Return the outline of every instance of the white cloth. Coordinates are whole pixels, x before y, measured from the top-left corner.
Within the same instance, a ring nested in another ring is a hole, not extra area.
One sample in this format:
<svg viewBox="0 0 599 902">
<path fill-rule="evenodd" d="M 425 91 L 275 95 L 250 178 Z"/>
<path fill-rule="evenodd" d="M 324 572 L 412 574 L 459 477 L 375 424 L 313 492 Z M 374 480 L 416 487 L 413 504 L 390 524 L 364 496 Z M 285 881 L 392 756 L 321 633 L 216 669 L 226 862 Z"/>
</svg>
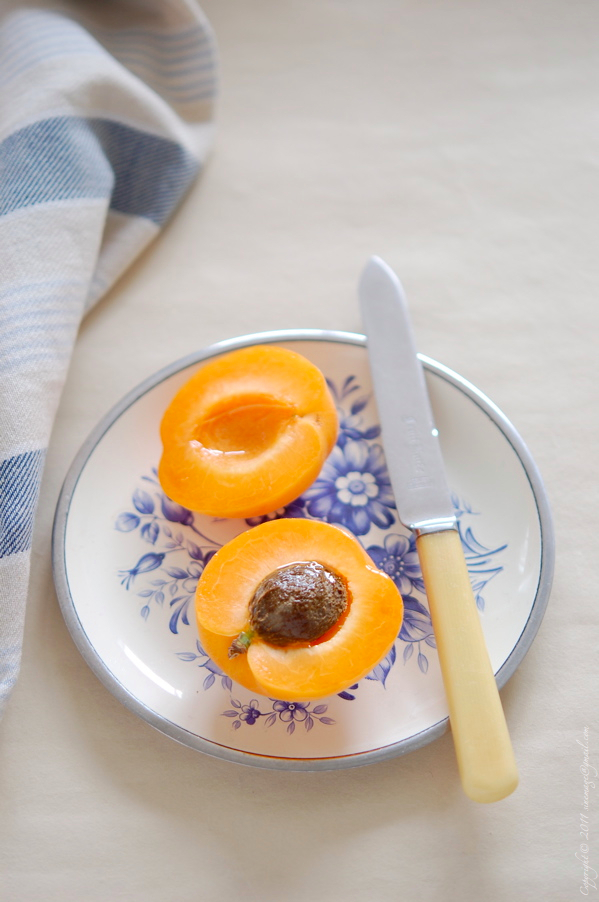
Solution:
<svg viewBox="0 0 599 902">
<path fill-rule="evenodd" d="M 5 4 L 0 15 L 0 457 L 0 713 L 19 671 L 28 580 L 31 536 L 44 458 L 54 417 L 81 317 L 158 233 L 197 174 L 211 145 L 217 61 L 213 33 L 194 0 L 134 0 L 96 3 L 79 1 L 68 4 Z"/>
</svg>

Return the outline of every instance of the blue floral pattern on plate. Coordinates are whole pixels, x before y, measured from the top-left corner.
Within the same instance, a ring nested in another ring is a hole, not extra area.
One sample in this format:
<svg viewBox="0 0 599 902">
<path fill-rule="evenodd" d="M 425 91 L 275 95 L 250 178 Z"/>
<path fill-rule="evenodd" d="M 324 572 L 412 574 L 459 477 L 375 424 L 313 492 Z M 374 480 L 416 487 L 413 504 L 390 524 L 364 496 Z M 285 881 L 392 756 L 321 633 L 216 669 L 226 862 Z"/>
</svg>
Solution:
<svg viewBox="0 0 599 902">
<path fill-rule="evenodd" d="M 373 525 L 385 530 L 395 522 L 395 503 L 387 470 L 382 447 L 361 439 L 347 441 L 344 446 L 336 445 L 324 465 L 319 477 L 302 496 L 308 514 L 312 517 L 345 527 L 356 536 L 365 536 Z"/>
<path fill-rule="evenodd" d="M 327 381 L 338 410 L 340 427 L 337 442 L 314 484 L 291 504 L 263 517 L 248 518 L 244 525 L 250 527 L 277 517 L 301 517 L 321 519 L 348 529 L 359 539 L 376 565 L 393 579 L 404 599 L 404 620 L 394 647 L 366 678 L 383 686 L 396 663 L 399 650 L 404 666 L 414 657 L 422 674 L 428 673 L 430 653 L 435 653 L 436 646 L 414 538 L 398 521 L 377 424 L 367 424 L 371 396 L 363 393 L 354 375 L 348 376 L 339 386 Z M 207 534 L 209 520 L 175 503 L 162 493 L 155 468 L 132 492 L 130 508 L 119 514 L 114 525 L 120 533 L 136 533 L 149 548 L 133 565 L 116 573 L 123 587 L 140 600 L 141 621 L 147 621 L 153 610 L 168 610 L 167 626 L 172 634 L 186 637 L 197 583 L 207 563 L 224 542 Z M 206 673 L 202 685 L 204 692 L 215 686 L 228 695 L 230 706 L 221 712 L 236 730 L 262 723 L 266 727 L 284 726 L 290 736 L 301 726 L 308 732 L 318 723 L 329 727 L 336 722 L 326 714 L 328 705 L 267 699 L 243 701 L 233 696 L 233 682 L 211 660 L 196 639 L 194 651 L 185 649 L 175 653 L 181 661 L 193 663 Z M 478 608 L 485 611 L 484 589 L 504 569 L 499 559 L 507 544 L 489 548 L 476 539 L 468 520 L 478 515 L 462 499 L 452 496 L 459 532 Z M 338 695 L 348 701 L 355 700 L 359 682 Z"/>
</svg>

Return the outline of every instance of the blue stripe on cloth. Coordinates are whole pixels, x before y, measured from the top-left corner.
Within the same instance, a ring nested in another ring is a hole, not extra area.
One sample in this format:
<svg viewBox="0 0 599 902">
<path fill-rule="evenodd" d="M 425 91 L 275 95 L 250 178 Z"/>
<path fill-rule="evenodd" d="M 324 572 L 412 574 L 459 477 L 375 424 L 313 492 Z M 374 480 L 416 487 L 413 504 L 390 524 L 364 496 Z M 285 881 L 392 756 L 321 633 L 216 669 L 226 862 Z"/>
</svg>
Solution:
<svg viewBox="0 0 599 902">
<path fill-rule="evenodd" d="M 4 27 L 11 40 L 25 35 L 29 38 L 36 30 L 39 35 L 52 34 L 63 34 L 66 27 L 86 28 L 85 22 L 71 17 L 73 11 L 64 11 L 48 9 L 24 8 L 17 8 L 6 17 Z M 196 45 L 211 39 L 204 25 L 194 22 L 187 27 L 176 31 L 162 31 L 139 27 L 119 27 L 115 29 L 106 28 L 95 24 L 90 24 L 89 29 L 92 33 L 98 33 L 104 36 L 118 39 L 128 44 L 136 43 L 156 43 L 160 45 L 177 45 L 191 41 Z"/>
<path fill-rule="evenodd" d="M 40 203 L 79 198 L 101 198 L 110 196 L 114 179 L 96 138 L 84 119 L 78 118 L 57 117 L 36 122 L 20 129 L 9 136 L 0 145 L 0 215 Z"/>
<path fill-rule="evenodd" d="M 211 76 L 201 85 L 191 89 L 187 86 L 175 86 L 169 85 L 157 78 L 152 80 L 148 77 L 145 81 L 158 92 L 166 96 L 167 92 L 171 103 L 178 104 L 197 102 L 202 100 L 209 101 L 215 99 L 217 88 L 217 80 Z"/>
<path fill-rule="evenodd" d="M 180 145 L 175 142 L 105 119 L 94 119 L 89 122 L 101 143 L 115 176 L 115 181 L 110 206 L 114 211 L 147 218 L 159 225 L 163 224 L 177 205 L 200 169 L 198 161 Z"/>
<path fill-rule="evenodd" d="M 5 51 L 8 55 L 21 47 L 34 46 L 59 37 L 67 43 L 74 36 L 89 36 L 87 32 L 76 22 L 68 16 L 57 11 L 38 9 L 17 9 L 3 18 L 3 27 Z"/>
<path fill-rule="evenodd" d="M 215 94 L 214 84 L 210 85 L 210 91 L 206 91 L 205 72 L 213 79 L 216 68 L 216 52 L 213 38 L 208 25 L 194 24 L 191 28 L 172 33 L 151 32 L 143 29 L 104 29 L 91 26 L 91 33 L 87 31 L 83 24 L 61 13 L 37 9 L 16 11 L 3 24 L 5 40 L 0 59 L 0 84 L 7 84 L 28 70 L 55 58 L 61 59 L 70 54 L 100 54 L 108 52 L 172 103 L 187 103 L 210 98 Z M 169 83 L 173 78 L 184 81 L 186 95 L 182 100 L 173 94 Z"/>
<path fill-rule="evenodd" d="M 119 55 L 119 62 L 131 68 L 148 70 L 150 76 L 164 80 L 182 79 L 188 76 L 194 76 L 194 81 L 188 80 L 187 85 L 190 88 L 197 85 L 201 79 L 206 79 L 206 73 L 210 73 L 210 77 L 215 78 L 215 62 L 211 49 L 200 54 L 196 54 L 191 58 L 187 57 L 166 62 L 158 61 L 128 52 Z"/>
<path fill-rule="evenodd" d="M 46 36 L 44 40 L 29 41 L 27 46 L 15 45 L 5 52 L 0 61 L 6 77 L 11 77 L 46 60 L 70 54 L 85 53 L 105 53 L 103 46 L 85 32 L 65 33 L 65 34 L 54 38 Z M 203 60 L 205 66 L 207 59 L 214 66 L 214 50 L 210 45 L 173 55 L 172 52 L 165 53 L 159 50 L 127 47 L 122 51 L 107 45 L 120 62 L 127 64 L 131 61 L 144 64 L 158 70 L 175 68 L 183 66 L 188 67 L 187 74 L 193 74 L 196 70 L 193 63 Z"/>
<path fill-rule="evenodd" d="M 49 34 L 63 34 L 65 29 L 71 27 L 86 31 L 85 21 L 72 17 L 72 11 L 35 8 L 17 8 L 5 17 L 4 28 L 11 39 L 36 33 L 42 36 Z M 191 41 L 196 43 L 211 39 L 203 25 L 195 21 L 190 26 L 176 31 L 159 31 L 141 27 L 120 27 L 112 29 L 89 23 L 90 32 L 117 38 L 129 44 L 137 42 L 156 42 L 160 44 L 178 44 Z"/>
<path fill-rule="evenodd" d="M 0 215 L 38 204 L 84 198 L 110 198 L 110 207 L 117 212 L 143 217 L 161 225 L 177 205 L 198 171 L 199 163 L 178 143 L 109 119 L 74 117 L 53 117 L 29 125 L 12 134 L 0 144 Z"/>
<path fill-rule="evenodd" d="M 28 295 L 35 297 L 42 292 L 50 295 L 54 294 L 57 298 L 62 297 L 66 289 L 74 289 L 82 284 L 81 279 L 69 278 L 60 279 L 56 278 L 37 280 L 30 282 L 25 282 L 18 284 L 10 284 L 6 287 L 0 290 L 0 302 L 4 299 L 12 298 L 16 295 Z M 4 316 L 8 316 L 8 311 L 0 306 L 0 327 Z"/>
<path fill-rule="evenodd" d="M 47 35 L 37 38 L 33 36 L 27 40 L 26 45 L 14 44 L 2 54 L 2 66 L 7 75 L 18 68 L 28 68 L 45 59 L 69 53 L 78 53 L 101 52 L 101 47 L 91 36 L 84 32 L 65 29 L 64 33 L 58 37 Z"/>
<path fill-rule="evenodd" d="M 104 47 L 86 32 L 66 32 L 62 35 L 55 38 L 47 35 L 44 40 L 29 41 L 26 46 L 14 45 L 0 58 L 0 81 L 7 83 L 29 69 L 54 58 L 63 58 L 67 54 L 105 53 Z M 179 69 L 182 75 L 190 76 L 189 88 L 198 71 L 208 68 L 216 69 L 214 49 L 209 45 L 198 50 L 194 48 L 184 52 L 173 55 L 172 51 L 164 52 L 150 47 L 146 52 L 142 47 L 136 52 L 134 48 L 128 48 L 122 53 L 118 48 L 107 44 L 106 48 L 122 64 L 129 67 L 143 66 L 160 75 L 171 69 Z"/>
<path fill-rule="evenodd" d="M 69 54 L 97 54 L 105 52 L 97 40 L 78 24 L 67 17 L 58 13 L 38 9 L 15 12 L 3 21 L 3 48 L 0 58 L 0 83 L 7 83 L 29 69 L 51 58 L 63 57 Z"/>
<path fill-rule="evenodd" d="M 183 44 L 191 43 L 194 47 L 212 40 L 211 36 L 207 33 L 201 25 L 194 24 L 188 28 L 175 32 L 159 32 L 137 27 L 113 29 L 99 28 L 93 29 L 98 33 L 111 40 L 119 40 L 124 42 L 128 45 L 154 44 L 167 47 L 172 46 L 178 48 Z"/>
<path fill-rule="evenodd" d="M 0 558 L 19 552 L 30 549 L 35 507 L 38 496 L 42 469 L 45 456 L 45 448 L 20 454 L 0 462 Z"/>
<path fill-rule="evenodd" d="M 76 280 L 65 279 L 59 282 L 55 280 L 40 281 L 20 286 L 14 286 L 0 293 L 0 383 L 5 374 L 30 373 L 34 365 L 40 377 L 67 365 L 81 316 L 82 301 L 89 288 L 87 279 Z"/>
</svg>

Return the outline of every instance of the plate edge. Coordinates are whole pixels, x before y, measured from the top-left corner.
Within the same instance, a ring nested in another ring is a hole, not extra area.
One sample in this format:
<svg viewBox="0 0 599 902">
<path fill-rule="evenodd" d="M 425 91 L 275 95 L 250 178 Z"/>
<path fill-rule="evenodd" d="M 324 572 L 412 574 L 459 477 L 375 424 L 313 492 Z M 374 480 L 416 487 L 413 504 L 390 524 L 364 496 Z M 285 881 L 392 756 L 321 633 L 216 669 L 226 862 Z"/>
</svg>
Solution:
<svg viewBox="0 0 599 902">
<path fill-rule="evenodd" d="M 446 718 L 407 739 L 376 749 L 335 757 L 307 759 L 272 757 L 233 749 L 200 737 L 169 721 L 136 698 L 119 681 L 94 649 L 78 617 L 70 591 L 65 561 L 65 538 L 69 507 L 80 476 L 92 451 L 113 423 L 135 402 L 158 384 L 186 367 L 234 349 L 262 343 L 282 343 L 298 341 L 322 341 L 366 347 L 367 339 L 363 334 L 342 331 L 305 329 L 261 332 L 224 340 L 182 357 L 151 375 L 132 389 L 106 413 L 84 441 L 68 470 L 58 499 L 52 530 L 52 562 L 55 588 L 63 617 L 78 650 L 94 674 L 119 701 L 155 729 L 182 744 L 215 757 L 249 766 L 311 772 L 361 766 L 385 760 L 417 750 L 442 735 L 449 725 Z M 528 619 L 513 650 L 496 674 L 497 685 L 502 688 L 515 671 L 527 653 L 538 631 L 547 606 L 552 582 L 555 551 L 553 524 L 548 500 L 540 473 L 523 439 L 505 414 L 478 388 L 454 371 L 423 354 L 418 354 L 424 368 L 453 384 L 470 397 L 503 433 L 517 455 L 527 476 L 537 509 L 541 536 L 541 564 L 538 584 Z"/>
</svg>

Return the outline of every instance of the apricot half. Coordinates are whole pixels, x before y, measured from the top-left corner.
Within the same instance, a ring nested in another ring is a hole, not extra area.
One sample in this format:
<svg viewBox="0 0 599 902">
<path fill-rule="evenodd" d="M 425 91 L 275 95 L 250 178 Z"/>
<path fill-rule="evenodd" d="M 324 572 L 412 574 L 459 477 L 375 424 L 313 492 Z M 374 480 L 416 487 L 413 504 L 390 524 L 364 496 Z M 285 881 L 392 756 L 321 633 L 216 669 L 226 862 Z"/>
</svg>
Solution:
<svg viewBox="0 0 599 902">
<path fill-rule="evenodd" d="M 177 393 L 163 416 L 160 432 L 164 450 L 159 467 L 159 478 L 165 492 L 171 499 L 192 510 L 209 515 L 230 518 L 255 516 L 269 513 L 291 502 L 313 483 L 335 442 L 338 428 L 337 412 L 323 375 L 316 366 L 300 354 L 274 345 L 263 345 L 240 349 L 215 358 L 204 364 Z"/>
<path fill-rule="evenodd" d="M 393 581 L 376 566 L 357 540 L 339 528 L 320 521 L 299 518 L 271 520 L 244 532 L 221 548 L 207 565 L 200 579 L 196 594 L 196 612 L 200 641 L 205 651 L 224 672 L 251 691 L 286 701 L 314 699 L 340 692 L 368 674 L 389 651 L 400 630 L 403 616 L 403 601 Z M 347 593 L 347 607 L 332 627 L 315 640 L 292 643 L 285 647 L 273 644 L 258 635 L 252 637 L 245 653 L 229 657 L 231 648 L 241 636 L 250 634 L 250 608 L 257 589 L 267 577 L 289 564 L 316 561 L 341 578 Z"/>
</svg>

